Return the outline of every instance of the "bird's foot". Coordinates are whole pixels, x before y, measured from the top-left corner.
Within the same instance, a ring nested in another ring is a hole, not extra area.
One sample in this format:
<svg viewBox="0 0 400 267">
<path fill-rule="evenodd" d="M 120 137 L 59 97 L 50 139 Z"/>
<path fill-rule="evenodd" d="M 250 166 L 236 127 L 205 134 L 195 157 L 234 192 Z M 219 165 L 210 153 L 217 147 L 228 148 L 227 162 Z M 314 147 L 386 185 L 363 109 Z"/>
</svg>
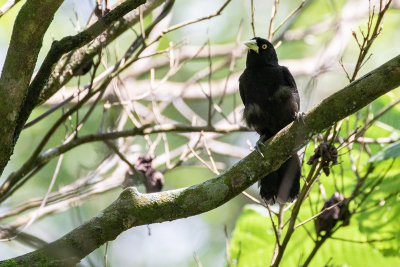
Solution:
<svg viewBox="0 0 400 267">
<path fill-rule="evenodd" d="M 305 123 L 304 118 L 305 114 L 304 112 L 296 112 L 295 115 L 295 119 L 303 123 L 304 125 Z"/>
<path fill-rule="evenodd" d="M 261 155 L 259 156 L 264 157 L 263 153 L 261 152 L 261 148 L 259 147 L 264 146 L 265 146 L 265 145 L 262 140 L 262 138 L 260 138 L 256 143 L 255 147 L 253 148 Z"/>
</svg>

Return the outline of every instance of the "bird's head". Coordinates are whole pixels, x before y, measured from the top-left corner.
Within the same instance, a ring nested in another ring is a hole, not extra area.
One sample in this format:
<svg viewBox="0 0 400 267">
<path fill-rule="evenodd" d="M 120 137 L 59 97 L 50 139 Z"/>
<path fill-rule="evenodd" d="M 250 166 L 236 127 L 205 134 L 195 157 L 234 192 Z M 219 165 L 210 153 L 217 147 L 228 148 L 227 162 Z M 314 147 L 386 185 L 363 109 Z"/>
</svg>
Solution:
<svg viewBox="0 0 400 267">
<path fill-rule="evenodd" d="M 246 63 L 247 67 L 252 67 L 270 65 L 278 65 L 278 60 L 276 52 L 272 44 L 267 40 L 259 37 L 255 37 L 250 40 L 243 43 L 249 48 L 249 50 L 247 55 L 247 59 Z"/>
</svg>

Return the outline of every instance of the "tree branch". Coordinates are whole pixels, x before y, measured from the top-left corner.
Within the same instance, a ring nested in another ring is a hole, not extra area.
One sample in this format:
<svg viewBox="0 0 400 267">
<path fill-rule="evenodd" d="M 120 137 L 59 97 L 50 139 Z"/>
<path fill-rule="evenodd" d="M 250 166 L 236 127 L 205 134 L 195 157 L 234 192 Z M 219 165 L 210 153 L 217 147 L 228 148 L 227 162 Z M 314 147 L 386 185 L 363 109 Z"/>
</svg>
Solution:
<svg viewBox="0 0 400 267">
<path fill-rule="evenodd" d="M 0 146 L 3 150 L 3 147 L 7 148 L 11 151 L 6 155 L 11 155 L 15 142 L 18 138 L 23 126 L 34 108 L 39 102 L 39 96 L 42 90 L 49 78 L 55 65 L 64 54 L 86 45 L 101 34 L 122 17 L 145 2 L 145 0 L 127 0 L 108 13 L 98 21 L 83 31 L 73 36 L 69 36 L 65 37 L 59 41 L 54 41 L 41 66 L 35 77 L 27 89 L 23 102 L 22 106 L 14 104 L 19 102 L 8 101 L 13 105 L 17 106 L 19 110 L 14 115 L 16 122 L 15 129 L 12 133 L 13 135 L 11 144 L 10 146 L 10 141 L 7 145 L 0 142 Z M 32 44 L 25 40 L 28 46 L 27 51 L 21 54 L 31 55 Z M 37 7 L 30 7 L 30 10 L 42 9 L 47 11 L 45 7 L 41 4 Z M 3 169 L 9 158 L 5 159 L 1 158 L 6 162 L 0 161 L 0 169 Z M 13 71 L 5 65 L 4 69 L 8 71 Z M 29 80 L 24 85 L 26 89 Z M 14 69 L 15 73 L 19 73 L 18 70 Z M 32 65 L 35 66 L 36 58 Z M 37 1 L 41 3 L 47 1 Z M 22 60 L 26 62 L 26 57 Z M 4 114 L 10 114 L 10 110 L 9 112 Z M 4 80 L 7 84 L 7 79 Z M 0 82 L 0 89 L 2 86 Z M 12 111 L 14 109 L 8 108 Z M 31 72 L 29 79 L 31 78 Z"/>
<path fill-rule="evenodd" d="M 101 42 L 99 38 L 75 51 L 70 54 L 64 56 L 58 63 L 51 75 L 48 82 L 43 89 L 40 95 L 39 103 L 42 103 L 50 97 L 63 86 L 68 83 L 73 76 L 73 69 L 76 69 L 92 60 L 95 55 L 97 55 L 102 46 L 106 46 L 139 21 L 139 10 L 134 10 L 122 18 L 108 29 L 107 28 L 105 42 Z M 145 4 L 142 7 L 143 16 L 147 15 L 156 8 L 167 0 L 147 0 Z"/>
<path fill-rule="evenodd" d="M 345 87 L 341 90 L 324 100 L 304 116 L 304 122 L 296 121 L 289 125 L 268 141 L 262 151 L 265 157 L 261 158 L 255 151 L 218 176 L 203 183 L 186 188 L 150 194 L 141 194 L 134 188 L 128 188 L 123 191 L 116 201 L 89 221 L 64 236 L 41 249 L 10 260 L 0 262 L 0 266 L 19 264 L 25 266 L 46 265 L 51 266 L 62 265 L 69 266 L 77 263 L 81 259 L 106 242 L 115 239 L 119 234 L 128 229 L 135 226 L 184 218 L 202 213 L 220 206 L 240 193 L 259 179 L 279 167 L 285 160 L 308 142 L 316 134 L 321 132 L 329 126 L 362 108 L 380 96 L 400 85 L 400 55 Z"/>
<path fill-rule="evenodd" d="M 64 0 L 49 1 L 33 0 L 25 3 L 22 7 L 15 21 L 12 36 L 0 79 L 0 115 L 2 119 L 0 121 L 0 174 L 2 173 L 13 151 L 13 148 L 16 140 L 15 133 L 20 110 L 29 92 L 28 86 L 33 73 L 39 52 L 42 46 L 43 38 L 53 18 L 54 14 Z"/>
</svg>

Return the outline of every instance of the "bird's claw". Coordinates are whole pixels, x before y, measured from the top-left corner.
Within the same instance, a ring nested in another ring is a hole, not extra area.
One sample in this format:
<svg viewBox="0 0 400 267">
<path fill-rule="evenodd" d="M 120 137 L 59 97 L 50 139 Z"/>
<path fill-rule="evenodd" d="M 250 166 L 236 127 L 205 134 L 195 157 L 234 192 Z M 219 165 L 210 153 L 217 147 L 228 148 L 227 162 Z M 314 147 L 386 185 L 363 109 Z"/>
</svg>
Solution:
<svg viewBox="0 0 400 267">
<path fill-rule="evenodd" d="M 260 138 L 256 143 L 255 147 L 253 148 L 261 155 L 259 156 L 264 157 L 263 152 L 262 154 L 260 146 L 265 146 L 265 145 L 261 140 Z"/>
<path fill-rule="evenodd" d="M 295 119 L 303 123 L 304 125 L 305 123 L 304 118 L 305 114 L 304 112 L 296 112 L 295 115 Z"/>
</svg>

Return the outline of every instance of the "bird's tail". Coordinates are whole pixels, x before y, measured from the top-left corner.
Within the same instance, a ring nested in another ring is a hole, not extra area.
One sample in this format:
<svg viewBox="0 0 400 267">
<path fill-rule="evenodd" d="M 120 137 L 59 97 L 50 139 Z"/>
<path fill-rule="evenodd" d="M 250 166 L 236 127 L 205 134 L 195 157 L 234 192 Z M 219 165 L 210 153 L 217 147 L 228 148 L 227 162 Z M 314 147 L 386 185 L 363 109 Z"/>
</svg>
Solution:
<svg viewBox="0 0 400 267">
<path fill-rule="evenodd" d="M 294 201 L 298 196 L 300 188 L 301 167 L 299 158 L 297 154 L 295 154 L 284 163 L 283 163 L 279 169 L 269 174 L 265 177 L 261 179 L 260 184 L 260 194 L 267 204 L 271 205 L 277 202 L 281 204 Z"/>
</svg>

